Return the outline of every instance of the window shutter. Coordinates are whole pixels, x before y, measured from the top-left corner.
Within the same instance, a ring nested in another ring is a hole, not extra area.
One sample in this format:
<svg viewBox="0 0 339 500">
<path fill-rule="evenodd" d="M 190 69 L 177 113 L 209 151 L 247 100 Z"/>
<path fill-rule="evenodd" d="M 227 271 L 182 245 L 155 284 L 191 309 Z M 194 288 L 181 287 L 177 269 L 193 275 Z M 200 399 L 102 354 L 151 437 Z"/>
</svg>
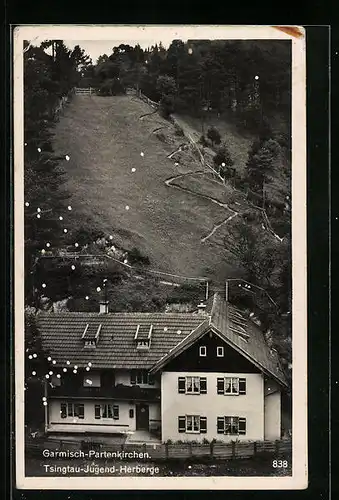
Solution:
<svg viewBox="0 0 339 500">
<path fill-rule="evenodd" d="M 186 380 L 185 377 L 178 377 L 178 393 L 184 393 L 186 392 L 185 388 L 185 384 Z"/>
<path fill-rule="evenodd" d="M 67 416 L 67 405 L 65 403 L 61 403 L 61 418 L 66 418 Z"/>
<path fill-rule="evenodd" d="M 240 378 L 239 381 L 239 394 L 246 394 L 246 379 L 244 378 Z"/>
<path fill-rule="evenodd" d="M 119 419 L 119 406 L 117 405 L 113 405 L 113 418 L 115 419 Z"/>
<path fill-rule="evenodd" d="M 217 417 L 217 433 L 222 433 L 223 435 L 225 428 L 225 421 L 224 417 Z"/>
<path fill-rule="evenodd" d="M 207 418 L 205 417 L 200 417 L 200 433 L 207 433 Z"/>
<path fill-rule="evenodd" d="M 178 419 L 178 432 L 180 433 L 184 433 L 186 429 L 186 417 L 184 416 L 179 416 Z"/>
<path fill-rule="evenodd" d="M 131 385 L 135 385 L 136 383 L 136 373 L 133 369 L 131 372 Z"/>
<path fill-rule="evenodd" d="M 217 378 L 217 393 L 220 394 L 224 394 L 224 386 L 225 382 L 224 378 Z"/>
<path fill-rule="evenodd" d="M 80 419 L 84 419 L 84 404 L 79 404 L 78 409 L 78 418 Z"/>
<path fill-rule="evenodd" d="M 200 377 L 200 393 L 202 394 L 206 394 L 207 392 L 207 378 L 205 377 Z"/>
<path fill-rule="evenodd" d="M 101 406 L 99 405 L 95 405 L 95 419 L 100 419 L 101 417 Z"/>
<path fill-rule="evenodd" d="M 238 430 L 239 434 L 243 434 L 242 435 L 246 434 L 246 418 L 239 418 L 238 423 Z"/>
</svg>

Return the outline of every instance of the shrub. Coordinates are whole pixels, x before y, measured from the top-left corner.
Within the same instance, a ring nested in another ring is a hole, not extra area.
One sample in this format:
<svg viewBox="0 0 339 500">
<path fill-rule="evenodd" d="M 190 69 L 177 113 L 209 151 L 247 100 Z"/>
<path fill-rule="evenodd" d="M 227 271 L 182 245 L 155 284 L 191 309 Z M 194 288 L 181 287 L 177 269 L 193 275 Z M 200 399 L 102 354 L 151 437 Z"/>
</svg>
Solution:
<svg viewBox="0 0 339 500">
<path fill-rule="evenodd" d="M 208 146 L 208 143 L 204 135 L 201 135 L 201 136 L 198 142 L 203 146 L 206 147 Z"/>
<path fill-rule="evenodd" d="M 155 134 L 158 139 L 163 142 L 166 142 L 166 137 L 164 133 L 163 132 L 159 132 Z"/>
<path fill-rule="evenodd" d="M 174 99 L 170 96 L 163 96 L 160 101 L 159 110 L 159 114 L 163 117 L 167 119 L 169 118 L 170 114 L 174 112 Z"/>
<path fill-rule="evenodd" d="M 131 264 L 138 264 L 149 265 L 150 263 L 148 256 L 144 256 L 137 247 L 134 247 L 129 251 L 128 256 L 129 260 Z"/>
<path fill-rule="evenodd" d="M 217 127 L 209 127 L 208 131 L 207 132 L 207 136 L 211 141 L 213 145 L 216 144 L 220 144 L 221 140 L 221 136 L 219 132 L 216 128 Z"/>
<path fill-rule="evenodd" d="M 180 137 L 184 136 L 184 132 L 182 128 L 183 127 L 181 127 L 177 124 L 175 124 L 175 135 L 180 136 Z"/>
</svg>

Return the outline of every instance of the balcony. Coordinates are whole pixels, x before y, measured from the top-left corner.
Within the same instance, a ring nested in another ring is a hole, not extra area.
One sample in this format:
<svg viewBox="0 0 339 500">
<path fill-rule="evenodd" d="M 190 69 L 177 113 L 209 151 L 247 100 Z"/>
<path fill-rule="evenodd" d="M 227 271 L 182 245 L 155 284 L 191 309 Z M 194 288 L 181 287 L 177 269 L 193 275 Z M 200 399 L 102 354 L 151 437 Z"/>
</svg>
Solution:
<svg viewBox="0 0 339 500">
<path fill-rule="evenodd" d="M 111 387 L 75 387 L 71 385 L 60 386 L 49 389 L 48 393 L 49 397 L 58 398 L 87 399 L 107 399 L 123 401 L 145 401 L 152 402 L 160 401 L 160 389 L 156 388 L 142 388 L 139 386 L 126 386 L 122 384 Z"/>
</svg>

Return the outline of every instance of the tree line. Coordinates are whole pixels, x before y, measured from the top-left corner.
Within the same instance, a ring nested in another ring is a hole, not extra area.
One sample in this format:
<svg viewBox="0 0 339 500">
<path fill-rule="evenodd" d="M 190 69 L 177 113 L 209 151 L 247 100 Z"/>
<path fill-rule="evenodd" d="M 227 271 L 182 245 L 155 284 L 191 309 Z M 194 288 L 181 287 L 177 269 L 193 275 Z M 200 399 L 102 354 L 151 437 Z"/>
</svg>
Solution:
<svg viewBox="0 0 339 500">
<path fill-rule="evenodd" d="M 62 215 L 66 209 L 69 194 L 65 188 L 65 156 L 56 155 L 53 148 L 53 129 L 58 118 L 56 111 L 62 98 L 69 97 L 72 89 L 77 85 L 85 71 L 92 67 L 91 60 L 78 45 L 72 50 L 67 48 L 62 40 L 48 40 L 43 42 L 38 46 L 33 46 L 27 41 L 24 45 L 24 179 L 25 225 L 24 231 L 25 241 L 25 258 L 26 278 L 25 282 L 26 300 L 32 304 L 34 293 L 34 278 L 38 264 L 38 258 L 47 243 L 52 246 L 60 243 L 63 234 Z"/>
<path fill-rule="evenodd" d="M 218 40 L 214 41 L 194 40 L 186 42 L 174 39 L 167 50 L 161 43 L 144 50 L 139 45 L 131 46 L 125 43 L 113 48 L 110 55 L 104 54 L 98 58 L 94 71 L 93 83 L 104 93 L 119 93 L 130 87 L 140 90 L 152 100 L 160 101 L 164 114 L 172 111 L 191 113 L 202 118 L 208 112 L 224 113 L 231 110 L 245 127 L 258 130 L 273 113 L 280 113 L 287 122 L 290 116 L 291 67 L 291 46 L 289 41 L 274 41 Z"/>
</svg>

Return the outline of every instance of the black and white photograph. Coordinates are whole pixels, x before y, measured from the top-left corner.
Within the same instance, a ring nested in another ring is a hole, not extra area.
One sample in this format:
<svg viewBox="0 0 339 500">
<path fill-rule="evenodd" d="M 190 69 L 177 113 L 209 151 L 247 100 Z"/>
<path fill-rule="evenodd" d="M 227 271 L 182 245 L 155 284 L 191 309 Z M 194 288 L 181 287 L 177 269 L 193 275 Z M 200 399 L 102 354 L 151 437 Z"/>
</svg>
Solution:
<svg viewBox="0 0 339 500">
<path fill-rule="evenodd" d="M 304 489 L 307 485 L 306 202 L 305 36 L 302 28 L 258 26 L 40 26 L 18 26 L 14 32 L 14 182 L 16 471 L 17 487 L 55 489 Z"/>
</svg>

